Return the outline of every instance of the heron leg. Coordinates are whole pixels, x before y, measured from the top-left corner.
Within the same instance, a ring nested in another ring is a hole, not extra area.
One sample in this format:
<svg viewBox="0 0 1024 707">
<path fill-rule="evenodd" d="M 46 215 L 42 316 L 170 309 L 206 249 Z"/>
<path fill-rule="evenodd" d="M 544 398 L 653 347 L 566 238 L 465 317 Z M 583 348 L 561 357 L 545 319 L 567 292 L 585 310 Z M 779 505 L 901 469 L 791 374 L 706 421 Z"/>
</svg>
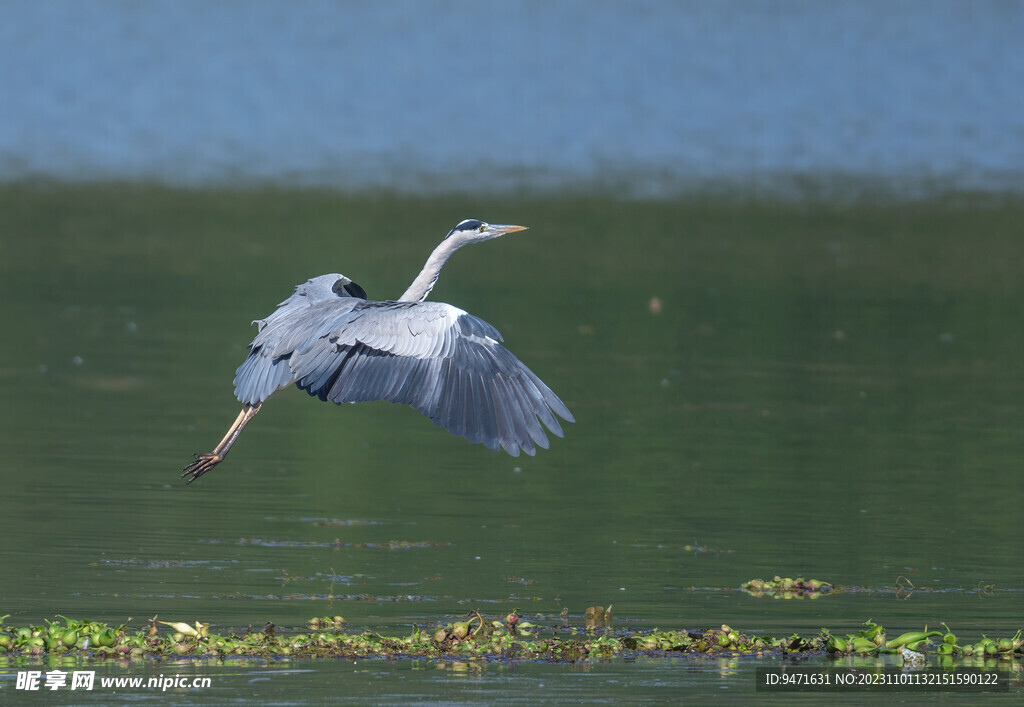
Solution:
<svg viewBox="0 0 1024 707">
<path fill-rule="evenodd" d="M 245 404 L 234 422 L 217 446 L 210 453 L 195 453 L 195 460 L 185 467 L 180 478 L 189 477 L 187 483 L 191 483 L 223 461 L 229 451 L 240 435 L 246 425 L 260 410 L 262 402 L 255 405 Z"/>
</svg>

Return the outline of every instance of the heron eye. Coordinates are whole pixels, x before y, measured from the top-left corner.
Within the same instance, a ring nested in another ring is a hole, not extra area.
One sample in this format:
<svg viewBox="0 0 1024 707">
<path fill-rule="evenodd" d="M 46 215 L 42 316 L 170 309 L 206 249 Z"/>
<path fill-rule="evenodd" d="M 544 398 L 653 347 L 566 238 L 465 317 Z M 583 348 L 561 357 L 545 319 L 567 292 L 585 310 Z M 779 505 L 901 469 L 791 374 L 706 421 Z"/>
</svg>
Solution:
<svg viewBox="0 0 1024 707">
<path fill-rule="evenodd" d="M 482 232 L 486 231 L 486 227 L 485 225 L 481 225 L 480 227 L 479 225 L 478 231 L 482 233 Z"/>
</svg>

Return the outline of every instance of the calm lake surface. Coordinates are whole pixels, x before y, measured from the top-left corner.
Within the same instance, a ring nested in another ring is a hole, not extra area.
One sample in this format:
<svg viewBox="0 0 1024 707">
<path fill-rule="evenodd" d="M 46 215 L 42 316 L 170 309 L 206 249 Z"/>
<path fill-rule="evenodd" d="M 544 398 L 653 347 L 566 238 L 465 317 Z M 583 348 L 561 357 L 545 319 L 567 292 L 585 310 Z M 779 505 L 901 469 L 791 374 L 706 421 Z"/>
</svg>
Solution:
<svg viewBox="0 0 1024 707">
<path fill-rule="evenodd" d="M 697 628 L 726 622 L 746 632 L 853 631 L 868 618 L 900 631 L 947 621 L 959 635 L 1011 635 L 1022 624 L 1021 459 L 1024 446 L 1021 201 L 966 196 L 845 206 L 693 198 L 660 202 L 567 197 L 529 198 L 356 196 L 310 190 L 194 191 L 139 186 L 11 184 L 0 190 L 0 282 L 1 478 L 0 593 L 9 624 L 37 623 L 56 614 L 138 625 L 149 618 L 211 621 L 215 630 L 301 625 L 311 616 L 342 614 L 352 628 L 399 633 L 452 620 L 475 608 L 495 617 L 515 608 L 548 624 L 565 608 L 576 625 L 588 605 L 612 605 L 619 627 Z M 529 231 L 458 252 L 431 297 L 465 308 L 497 326 L 509 347 L 560 395 L 578 419 L 547 451 L 514 459 L 451 436 L 408 408 L 379 403 L 335 408 L 291 388 L 268 402 L 224 464 L 190 487 L 176 478 L 192 452 L 211 449 L 238 411 L 230 382 L 256 329 L 249 327 L 311 275 L 340 270 L 381 300 L 399 295 L 447 229 L 466 216 L 531 225 Z M 126 670 L 211 674 L 217 700 L 311 703 L 340 699 L 392 702 L 670 699 L 682 690 L 751 692 L 756 662 L 671 660 L 574 666 L 288 661 L 272 664 L 164 664 Z M 738 591 L 744 580 L 775 575 L 812 576 L 848 589 L 815 601 L 772 601 Z M 0 690 L 10 688 L 14 664 L 4 664 Z M 918 589 L 907 597 L 893 591 L 904 579 Z M 177 693 L 177 701 L 204 700 L 201 693 Z"/>
</svg>

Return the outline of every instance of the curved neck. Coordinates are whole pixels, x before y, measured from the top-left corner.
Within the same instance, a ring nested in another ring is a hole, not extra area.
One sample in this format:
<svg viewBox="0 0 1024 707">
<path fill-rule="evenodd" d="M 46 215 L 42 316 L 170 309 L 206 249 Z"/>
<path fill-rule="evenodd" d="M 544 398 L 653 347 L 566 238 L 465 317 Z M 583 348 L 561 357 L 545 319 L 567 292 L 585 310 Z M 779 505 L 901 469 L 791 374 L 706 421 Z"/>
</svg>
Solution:
<svg viewBox="0 0 1024 707">
<path fill-rule="evenodd" d="M 464 242 L 458 241 L 452 236 L 442 241 L 434 250 L 428 258 L 422 270 L 398 301 L 408 301 L 419 302 L 425 300 L 436 283 L 443 266 L 449 258 Z"/>
</svg>

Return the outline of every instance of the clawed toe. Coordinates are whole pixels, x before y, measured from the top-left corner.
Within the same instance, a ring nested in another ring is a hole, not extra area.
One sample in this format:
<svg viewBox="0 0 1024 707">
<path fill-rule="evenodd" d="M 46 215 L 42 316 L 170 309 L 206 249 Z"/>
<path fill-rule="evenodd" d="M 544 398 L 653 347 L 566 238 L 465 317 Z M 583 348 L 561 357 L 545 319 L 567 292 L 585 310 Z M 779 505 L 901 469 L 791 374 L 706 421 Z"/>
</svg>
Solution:
<svg viewBox="0 0 1024 707">
<path fill-rule="evenodd" d="M 213 468 L 223 460 L 223 456 L 212 453 L 195 453 L 195 460 L 186 466 L 179 478 L 184 478 L 188 477 L 187 484 L 191 483 Z"/>
</svg>

